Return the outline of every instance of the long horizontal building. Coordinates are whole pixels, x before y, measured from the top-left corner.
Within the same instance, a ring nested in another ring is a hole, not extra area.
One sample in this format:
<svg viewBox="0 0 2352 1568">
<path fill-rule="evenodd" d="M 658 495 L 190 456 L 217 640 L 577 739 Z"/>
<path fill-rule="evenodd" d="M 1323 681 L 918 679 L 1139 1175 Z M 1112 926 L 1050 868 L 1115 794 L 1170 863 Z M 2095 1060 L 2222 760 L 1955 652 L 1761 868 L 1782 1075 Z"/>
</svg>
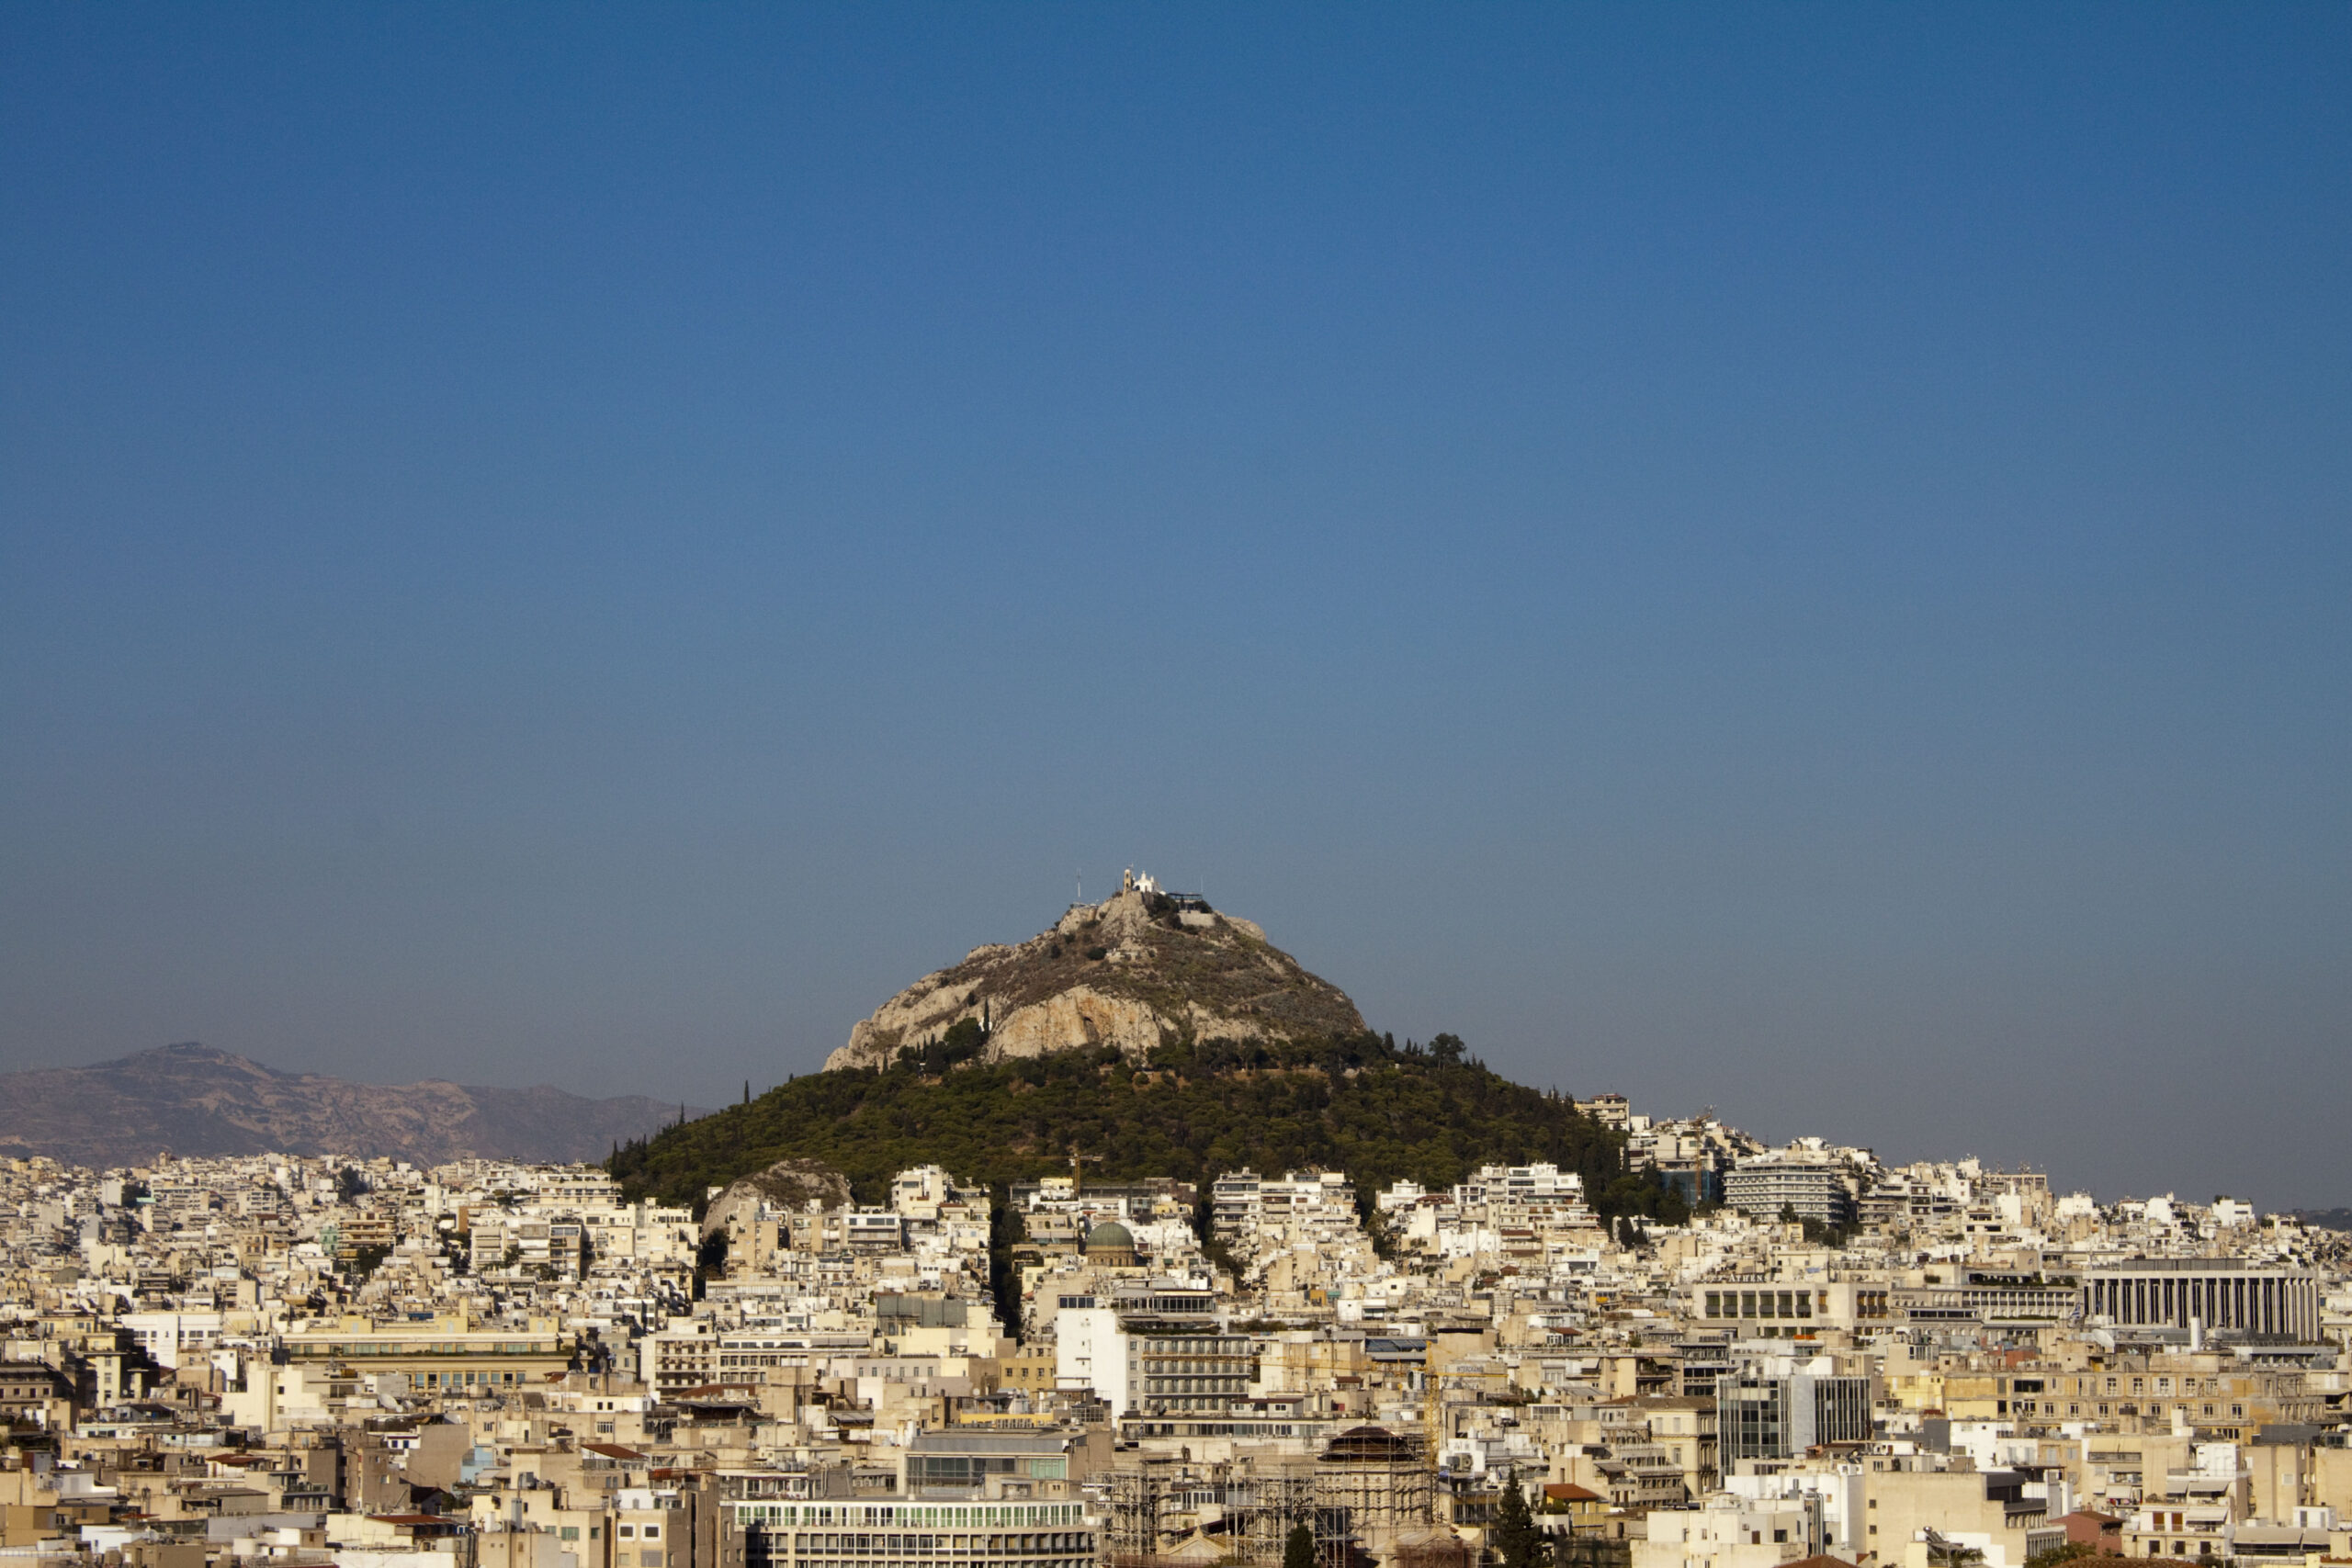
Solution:
<svg viewBox="0 0 2352 1568">
<path fill-rule="evenodd" d="M 964 1562 L 975 1568 L 1092 1568 L 1098 1558 L 1098 1524 L 1079 1501 L 1009 1502 L 999 1500 L 837 1502 L 747 1502 L 734 1505 L 735 1525 L 744 1535 L 746 1568 L 934 1568 Z"/>
<path fill-rule="evenodd" d="M 478 1326 L 464 1314 L 448 1314 L 430 1322 L 381 1322 L 361 1317 L 307 1321 L 294 1325 L 282 1342 L 288 1365 L 343 1369 L 354 1373 L 405 1374 L 412 1389 L 449 1391 L 532 1386 L 565 1373 L 571 1362 L 571 1346 L 555 1318 L 532 1318 L 526 1326 Z"/>
<path fill-rule="evenodd" d="M 2314 1339 L 2319 1332 L 2321 1287 L 2318 1278 L 2309 1270 L 2283 1266 L 2261 1266 L 2227 1258 L 2144 1258 L 2086 1271 L 2082 1285 L 2084 1315 L 2120 1326 L 2189 1328 L 2193 1319 L 2210 1331 L 2302 1340 Z"/>
<path fill-rule="evenodd" d="M 1769 1221 L 1786 1212 L 1834 1227 L 1853 1224 L 1858 1212 L 1850 1173 L 1841 1163 L 1816 1156 L 1775 1154 L 1743 1160 L 1722 1179 L 1723 1200 L 1727 1206 Z"/>
</svg>

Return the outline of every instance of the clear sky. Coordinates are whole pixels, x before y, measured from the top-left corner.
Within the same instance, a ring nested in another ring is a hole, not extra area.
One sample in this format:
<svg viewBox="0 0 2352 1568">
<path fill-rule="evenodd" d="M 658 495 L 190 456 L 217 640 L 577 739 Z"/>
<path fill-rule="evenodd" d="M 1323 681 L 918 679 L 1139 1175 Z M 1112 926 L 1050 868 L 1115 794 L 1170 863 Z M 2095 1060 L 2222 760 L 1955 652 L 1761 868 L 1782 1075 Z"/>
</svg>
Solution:
<svg viewBox="0 0 2352 1568">
<path fill-rule="evenodd" d="M 884 996 L 979 942 L 1025 937 L 1131 863 L 1253 919 L 1401 1038 L 1450 1029 L 1518 1078 L 1915 1156 L 2037 1162 L 2068 1187 L 2352 1203 L 2344 1111 L 2352 1024 L 2352 8 L 2334 6 L 42 6 L 0 10 L 0 1068 L 95 1060 L 192 1038 L 289 1068 L 723 1100 L 816 1066 Z"/>
</svg>

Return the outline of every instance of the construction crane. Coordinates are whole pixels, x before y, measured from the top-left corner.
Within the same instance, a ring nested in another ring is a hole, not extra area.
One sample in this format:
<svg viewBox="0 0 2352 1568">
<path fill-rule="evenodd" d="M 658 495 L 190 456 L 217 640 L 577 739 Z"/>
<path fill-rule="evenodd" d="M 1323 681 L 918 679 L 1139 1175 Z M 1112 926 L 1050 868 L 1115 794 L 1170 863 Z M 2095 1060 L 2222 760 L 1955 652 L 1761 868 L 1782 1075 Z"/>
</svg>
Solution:
<svg viewBox="0 0 2352 1568">
<path fill-rule="evenodd" d="M 1488 1367 L 1475 1371 L 1448 1369 L 1435 1371 L 1428 1370 L 1425 1363 L 1423 1374 L 1423 1400 L 1422 1421 L 1427 1465 L 1433 1475 L 1439 1471 L 1442 1434 L 1439 1429 L 1443 1420 L 1443 1391 L 1446 1382 L 1487 1383 L 1508 1376 L 1502 1369 Z"/>
</svg>

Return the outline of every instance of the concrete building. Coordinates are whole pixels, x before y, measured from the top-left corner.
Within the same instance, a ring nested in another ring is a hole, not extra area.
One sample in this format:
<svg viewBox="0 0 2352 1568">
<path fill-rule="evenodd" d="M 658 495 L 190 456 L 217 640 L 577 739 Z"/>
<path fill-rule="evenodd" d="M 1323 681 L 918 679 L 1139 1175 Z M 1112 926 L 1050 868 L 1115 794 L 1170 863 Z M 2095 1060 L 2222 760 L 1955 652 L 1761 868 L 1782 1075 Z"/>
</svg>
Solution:
<svg viewBox="0 0 2352 1568">
<path fill-rule="evenodd" d="M 1726 1473 L 1742 1461 L 1790 1459 L 1821 1444 L 1866 1441 L 1871 1436 L 1871 1393 L 1870 1378 L 1829 1375 L 1809 1371 L 1782 1371 L 1752 1365 L 1719 1379 L 1716 1385 L 1718 1463 Z"/>
<path fill-rule="evenodd" d="M 734 1506 L 746 1539 L 746 1568 L 794 1568 L 797 1565 L 854 1563 L 878 1568 L 917 1564 L 967 1563 L 976 1568 L 1091 1568 L 1098 1555 L 1098 1524 L 1080 1501 L 1018 1502 L 960 1499 L 954 1501 L 852 1501 L 746 1503 Z"/>
<path fill-rule="evenodd" d="M 2321 1286 L 2317 1275 L 2303 1269 L 2261 1266 L 2236 1259 L 2196 1258 L 2143 1258 L 2090 1270 L 2081 1284 L 2084 1315 L 2121 1326 L 2191 1327 L 2192 1321 L 2209 1332 L 2312 1341 L 2319 1334 Z"/>
<path fill-rule="evenodd" d="M 2047 1500 L 2030 1495 L 2027 1480 L 2017 1472 L 1937 1467 L 1943 1455 L 1872 1458 L 1864 1477 L 1866 1526 L 1860 1550 L 1887 1563 L 1928 1557 L 1928 1549 L 1980 1553 L 1984 1568 L 2019 1568 L 2034 1548 L 2030 1538 L 2044 1530 L 2049 1521 Z"/>
<path fill-rule="evenodd" d="M 1842 1161 L 1820 1152 L 1798 1149 L 1778 1151 L 1743 1160 L 1723 1178 L 1724 1202 L 1743 1213 L 1771 1220 L 1791 1210 L 1800 1218 L 1840 1227 L 1852 1224 L 1858 1214 L 1852 1175 Z"/>
</svg>

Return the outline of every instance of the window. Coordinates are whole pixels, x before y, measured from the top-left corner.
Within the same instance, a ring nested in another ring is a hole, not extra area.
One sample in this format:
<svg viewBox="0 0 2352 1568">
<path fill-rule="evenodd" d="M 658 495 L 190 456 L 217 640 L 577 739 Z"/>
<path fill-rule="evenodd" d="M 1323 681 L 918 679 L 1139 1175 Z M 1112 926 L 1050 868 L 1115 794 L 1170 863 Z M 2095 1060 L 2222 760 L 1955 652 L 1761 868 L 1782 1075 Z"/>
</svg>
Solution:
<svg viewBox="0 0 2352 1568">
<path fill-rule="evenodd" d="M 616 1527 L 616 1538 L 623 1540 L 634 1539 L 635 1533 L 635 1526 L 628 1524 L 621 1524 Z"/>
<path fill-rule="evenodd" d="M 661 1526 L 650 1524 L 643 1527 L 641 1534 L 643 1539 L 650 1540 L 659 1539 L 661 1532 Z"/>
</svg>

